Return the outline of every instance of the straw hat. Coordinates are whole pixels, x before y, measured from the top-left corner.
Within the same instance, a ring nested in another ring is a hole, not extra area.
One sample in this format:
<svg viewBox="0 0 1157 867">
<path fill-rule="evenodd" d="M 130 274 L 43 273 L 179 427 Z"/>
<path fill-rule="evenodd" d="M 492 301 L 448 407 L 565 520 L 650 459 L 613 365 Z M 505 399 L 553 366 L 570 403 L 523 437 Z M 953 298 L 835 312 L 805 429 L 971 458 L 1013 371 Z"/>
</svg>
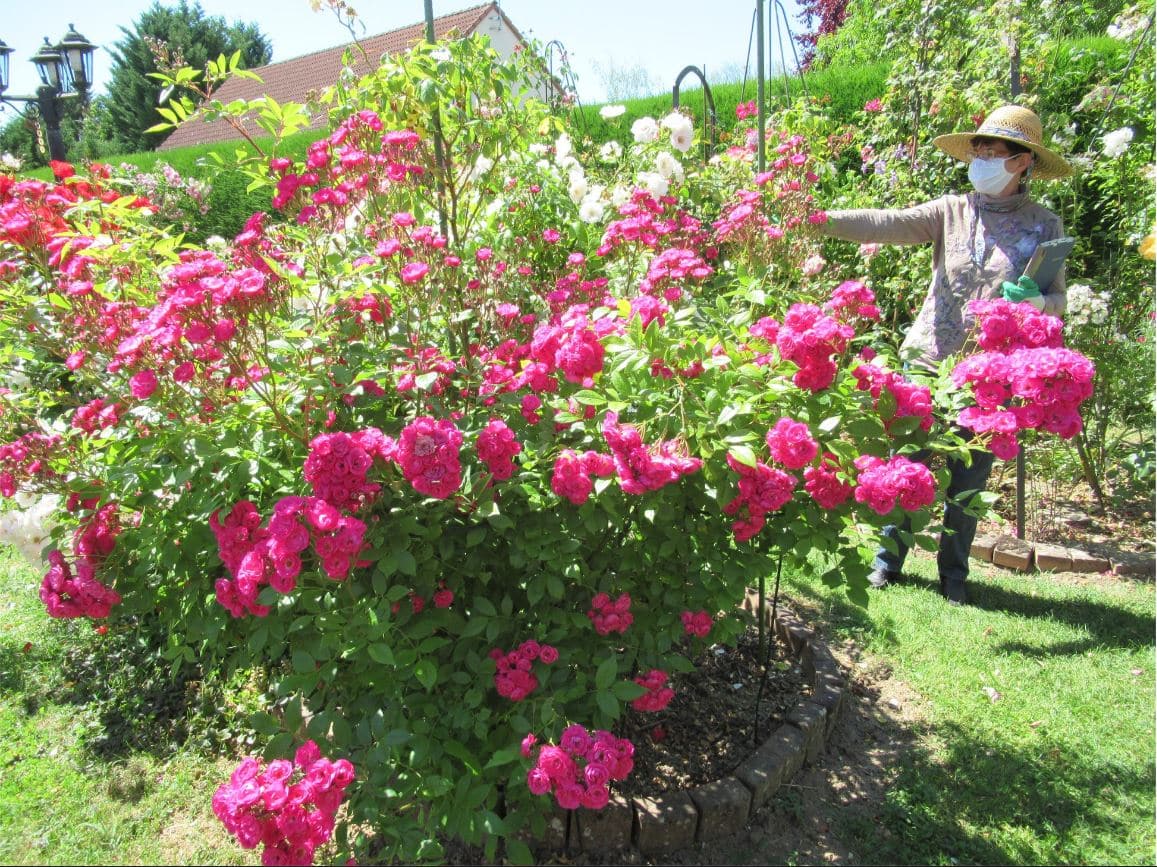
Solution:
<svg viewBox="0 0 1157 867">
<path fill-rule="evenodd" d="M 933 140 L 933 144 L 947 154 L 961 161 L 969 162 L 970 141 L 977 136 L 999 139 L 1020 145 L 1032 151 L 1036 158 L 1032 173 L 1033 177 L 1041 179 L 1052 179 L 1066 177 L 1072 174 L 1072 167 L 1060 156 L 1042 145 L 1042 125 L 1038 116 L 1029 109 L 1015 105 L 1005 105 L 991 112 L 975 132 L 941 135 Z"/>
</svg>

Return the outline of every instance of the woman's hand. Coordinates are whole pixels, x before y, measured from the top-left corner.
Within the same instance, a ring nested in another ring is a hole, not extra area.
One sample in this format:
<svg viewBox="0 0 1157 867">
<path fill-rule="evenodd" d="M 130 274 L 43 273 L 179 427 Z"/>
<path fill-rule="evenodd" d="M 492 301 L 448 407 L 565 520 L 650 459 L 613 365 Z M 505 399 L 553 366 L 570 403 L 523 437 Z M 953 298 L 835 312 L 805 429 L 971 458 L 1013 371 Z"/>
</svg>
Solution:
<svg viewBox="0 0 1157 867">
<path fill-rule="evenodd" d="M 1037 310 L 1043 310 L 1045 300 L 1036 282 L 1023 274 L 1016 283 L 1006 281 L 1002 283 L 1002 292 L 1005 300 L 1016 303 L 1026 302 L 1032 304 Z"/>
</svg>

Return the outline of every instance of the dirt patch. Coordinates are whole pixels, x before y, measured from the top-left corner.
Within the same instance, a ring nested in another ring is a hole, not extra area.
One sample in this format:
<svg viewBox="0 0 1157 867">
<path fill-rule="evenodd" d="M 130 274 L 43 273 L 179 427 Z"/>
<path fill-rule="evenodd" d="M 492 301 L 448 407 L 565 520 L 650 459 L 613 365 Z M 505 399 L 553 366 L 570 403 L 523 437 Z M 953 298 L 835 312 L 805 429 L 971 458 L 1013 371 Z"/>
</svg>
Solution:
<svg viewBox="0 0 1157 867">
<path fill-rule="evenodd" d="M 635 771 L 615 789 L 625 796 L 649 796 L 686 789 L 726 777 L 754 750 L 757 706 L 761 738 L 780 725 L 785 715 L 812 691 L 795 660 L 785 660 L 782 646 L 776 648 L 779 658 L 773 658 L 764 679 L 756 630 L 751 626 L 734 648 L 709 647 L 695 659 L 695 671 L 673 676 L 671 683 L 675 696 L 666 709 L 657 713 L 630 711 L 621 729 L 635 744 Z"/>
<path fill-rule="evenodd" d="M 891 669 L 882 661 L 862 654 L 851 641 L 841 646 L 828 645 L 848 675 L 848 690 L 843 708 L 825 750 L 816 763 L 801 770 L 777 795 L 753 816 L 745 831 L 731 838 L 675 853 L 661 863 L 714 865 L 735 864 L 861 864 L 865 858 L 840 834 L 835 820 L 838 813 L 844 825 L 857 816 L 875 823 L 888 786 L 917 744 L 927 715 L 925 700 L 904 682 L 893 678 Z"/>
<path fill-rule="evenodd" d="M 1150 497 L 1118 498 L 1102 510 L 1085 484 L 1066 484 L 1062 492 L 1057 480 L 1029 475 L 1025 483 L 1025 538 L 1030 541 L 1077 548 L 1088 553 L 1109 558 L 1121 553 L 1152 554 L 1156 549 L 1154 500 Z M 990 483 L 990 489 L 1001 494 L 992 519 L 981 522 L 978 529 L 981 534 L 1016 534 L 1016 500 L 1014 463 L 998 463 Z"/>
</svg>

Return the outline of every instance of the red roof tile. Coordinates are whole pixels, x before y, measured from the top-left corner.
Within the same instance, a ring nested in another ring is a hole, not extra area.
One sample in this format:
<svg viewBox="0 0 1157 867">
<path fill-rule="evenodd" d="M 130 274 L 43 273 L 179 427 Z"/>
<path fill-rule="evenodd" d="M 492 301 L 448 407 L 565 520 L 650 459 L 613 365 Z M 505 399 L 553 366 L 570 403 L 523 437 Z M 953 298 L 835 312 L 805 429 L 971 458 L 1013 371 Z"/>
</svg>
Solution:
<svg viewBox="0 0 1157 867">
<path fill-rule="evenodd" d="M 228 79 L 213 95 L 225 104 L 238 99 L 251 100 L 267 94 L 281 104 L 288 102 L 304 103 L 310 91 L 320 91 L 336 82 L 342 67 L 342 55 L 353 43 L 326 49 L 253 69 L 262 82 L 244 78 Z M 383 54 L 404 51 L 425 38 L 425 23 L 421 22 L 360 40 L 364 53 L 353 46 L 355 71 L 359 77 L 369 73 Z M 197 119 L 181 124 L 157 149 L 167 150 L 192 145 L 242 139 L 241 135 L 225 120 L 204 121 Z M 441 39 L 454 29 L 464 36 L 473 33 L 492 11 L 498 12 L 521 43 L 521 36 L 494 1 L 436 18 L 434 22 L 435 38 Z M 243 125 L 254 137 L 267 134 L 251 120 L 245 120 Z M 323 114 L 314 118 L 313 127 L 323 127 L 327 118 Z"/>
</svg>

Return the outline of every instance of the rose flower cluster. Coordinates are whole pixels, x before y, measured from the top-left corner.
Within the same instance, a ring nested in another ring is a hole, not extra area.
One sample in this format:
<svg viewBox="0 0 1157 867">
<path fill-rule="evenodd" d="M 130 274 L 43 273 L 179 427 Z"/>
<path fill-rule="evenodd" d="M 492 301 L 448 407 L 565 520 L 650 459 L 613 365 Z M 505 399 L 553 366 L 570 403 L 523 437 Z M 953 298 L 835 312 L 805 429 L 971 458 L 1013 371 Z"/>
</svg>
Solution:
<svg viewBox="0 0 1157 867">
<path fill-rule="evenodd" d="M 244 848 L 251 849 L 263 844 L 262 863 L 268 865 L 312 864 L 316 849 L 331 839 L 335 825 L 335 816 L 341 804 L 345 790 L 355 777 L 355 769 L 347 759 L 330 760 L 322 757 L 316 743 L 311 740 L 298 749 L 293 762 L 284 759 L 272 760 L 267 766 L 254 756 L 244 759 L 228 780 L 217 789 L 211 801 L 215 815 Z"/>
<path fill-rule="evenodd" d="M 629 741 L 602 729 L 590 734 L 583 725 L 575 724 L 564 729 L 558 746 L 547 744 L 537 747 L 537 738 L 531 733 L 522 741 L 522 753 L 525 758 L 534 757 L 535 761 L 527 776 L 528 789 L 535 795 L 544 795 L 553 792 L 558 806 L 568 810 L 582 808 L 601 810 L 609 801 L 609 782 L 625 780 L 634 768 L 634 745 Z"/>
</svg>

